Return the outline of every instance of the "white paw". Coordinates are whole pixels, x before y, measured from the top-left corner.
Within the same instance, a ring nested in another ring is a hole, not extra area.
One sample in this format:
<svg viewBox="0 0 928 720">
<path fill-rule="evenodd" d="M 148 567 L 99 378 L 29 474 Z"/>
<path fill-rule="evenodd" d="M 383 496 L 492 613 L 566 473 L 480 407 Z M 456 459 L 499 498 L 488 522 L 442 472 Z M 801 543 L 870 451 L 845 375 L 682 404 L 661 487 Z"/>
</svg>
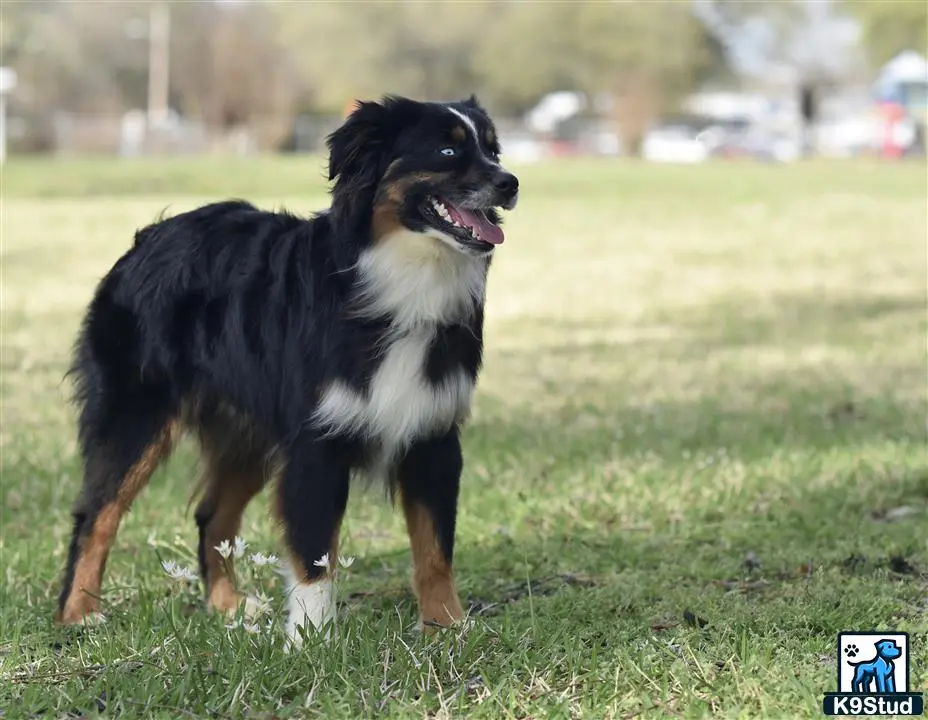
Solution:
<svg viewBox="0 0 928 720">
<path fill-rule="evenodd" d="M 100 612 L 93 612 L 84 616 L 80 622 L 81 625 L 90 626 L 97 626 L 105 624 L 107 620 L 106 616 Z"/>
<path fill-rule="evenodd" d="M 327 579 L 308 584 L 296 583 L 291 586 L 288 597 L 288 616 L 286 624 L 287 647 L 300 647 L 302 643 L 301 629 L 312 627 L 317 631 L 324 631 L 327 641 L 331 634 L 331 624 L 335 621 L 336 610 L 334 586 L 332 580 Z"/>
</svg>

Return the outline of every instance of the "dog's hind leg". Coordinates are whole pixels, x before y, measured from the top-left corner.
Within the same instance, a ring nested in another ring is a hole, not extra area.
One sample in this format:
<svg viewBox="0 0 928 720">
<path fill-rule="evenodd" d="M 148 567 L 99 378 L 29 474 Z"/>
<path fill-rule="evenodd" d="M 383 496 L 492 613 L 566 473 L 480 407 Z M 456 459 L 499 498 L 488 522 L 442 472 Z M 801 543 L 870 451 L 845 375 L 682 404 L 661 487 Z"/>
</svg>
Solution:
<svg viewBox="0 0 928 720">
<path fill-rule="evenodd" d="M 251 499 L 263 488 L 267 475 L 265 454 L 253 445 L 251 438 L 227 429 L 219 422 L 200 427 L 200 435 L 207 465 L 202 498 L 194 514 L 199 531 L 198 557 L 205 588 L 207 602 L 210 608 L 222 612 L 234 611 L 241 602 L 241 596 L 236 590 L 228 572 L 233 561 L 232 555 L 224 559 L 216 548 L 226 541 L 232 544 L 239 531 L 244 510 Z"/>
<path fill-rule="evenodd" d="M 73 512 L 74 524 L 57 616 L 59 623 L 72 624 L 99 617 L 100 610 L 99 597 L 105 564 L 121 520 L 134 499 L 146 484 L 162 459 L 169 454 L 178 430 L 178 424 L 165 407 L 155 404 L 113 418 L 88 432 L 83 448 L 85 472 L 82 493 Z"/>
<path fill-rule="evenodd" d="M 79 440 L 84 468 L 83 488 L 73 511 L 74 525 L 56 617 L 62 623 L 77 623 L 100 614 L 99 596 L 104 567 L 121 519 L 163 458 L 169 454 L 179 429 L 178 405 L 167 375 L 152 368 L 143 371 L 139 317 L 114 299 L 114 290 L 120 279 L 111 274 L 102 283 L 91 304 L 80 335 L 71 372 L 76 380 L 76 396 L 79 407 Z"/>
<path fill-rule="evenodd" d="M 867 668 L 858 666 L 852 685 L 853 685 L 853 691 L 857 693 L 867 693 L 870 691 L 870 687 L 873 677 L 872 673 Z"/>
</svg>

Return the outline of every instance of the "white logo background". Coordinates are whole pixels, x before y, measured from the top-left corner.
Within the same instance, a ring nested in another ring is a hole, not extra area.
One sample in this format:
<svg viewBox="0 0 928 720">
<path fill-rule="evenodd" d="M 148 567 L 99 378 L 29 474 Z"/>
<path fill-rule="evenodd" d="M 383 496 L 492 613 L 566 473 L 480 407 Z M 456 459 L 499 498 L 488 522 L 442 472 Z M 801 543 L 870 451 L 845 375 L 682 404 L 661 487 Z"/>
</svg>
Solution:
<svg viewBox="0 0 928 720">
<path fill-rule="evenodd" d="M 853 692 L 852 684 L 856 669 L 851 663 L 870 662 L 878 656 L 874 645 L 882 639 L 893 640 L 902 651 L 900 657 L 892 660 L 895 667 L 895 691 L 899 693 L 908 692 L 907 681 L 908 650 L 906 634 L 887 633 L 863 634 L 848 633 L 840 635 L 839 682 L 839 692 Z M 851 657 L 846 650 L 851 646 L 856 646 L 857 650 L 856 656 Z M 870 692 L 877 693 L 876 686 L 872 683 L 870 687 Z"/>
</svg>

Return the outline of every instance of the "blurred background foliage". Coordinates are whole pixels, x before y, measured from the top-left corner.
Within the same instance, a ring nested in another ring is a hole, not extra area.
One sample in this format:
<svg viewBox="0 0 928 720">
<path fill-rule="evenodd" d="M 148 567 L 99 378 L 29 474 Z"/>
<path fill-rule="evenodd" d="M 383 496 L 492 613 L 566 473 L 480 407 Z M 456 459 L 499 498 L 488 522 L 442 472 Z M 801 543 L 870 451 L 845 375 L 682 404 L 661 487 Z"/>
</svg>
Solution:
<svg viewBox="0 0 928 720">
<path fill-rule="evenodd" d="M 634 148 L 653 118 L 675 107 L 684 95 L 709 82 L 762 74 L 775 65 L 791 65 L 801 77 L 850 75 L 883 62 L 904 48 L 925 49 L 928 3 L 909 0 L 720 0 L 612 2 L 516 2 L 509 0 L 358 2 L 296 2 L 187 0 L 170 4 L 170 108 L 215 132 L 256 123 L 272 141 L 284 139 L 296 115 L 344 113 L 354 98 L 377 96 L 386 91 L 429 99 L 448 99 L 474 90 L 494 113 L 515 116 L 525 112 L 552 90 L 577 91 L 608 98 L 624 145 Z M 21 115 L 43 123 L 54 112 L 112 114 L 145 107 L 150 49 L 148 39 L 150 2 L 68 2 L 60 0 L 2 3 L 2 63 L 17 70 L 20 85 L 10 107 Z M 859 53 L 836 62 L 826 31 L 813 43 L 808 32 L 821 12 L 857 20 L 860 31 Z M 741 59 L 745 37 L 755 64 L 749 68 Z"/>
</svg>

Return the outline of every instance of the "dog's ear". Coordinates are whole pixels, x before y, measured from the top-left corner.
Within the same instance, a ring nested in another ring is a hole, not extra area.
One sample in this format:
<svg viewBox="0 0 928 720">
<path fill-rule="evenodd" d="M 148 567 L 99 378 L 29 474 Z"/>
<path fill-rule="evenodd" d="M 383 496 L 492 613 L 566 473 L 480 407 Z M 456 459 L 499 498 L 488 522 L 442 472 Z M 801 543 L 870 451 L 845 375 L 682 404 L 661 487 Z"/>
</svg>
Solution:
<svg viewBox="0 0 928 720">
<path fill-rule="evenodd" d="M 472 93 L 469 98 L 464 101 L 463 104 L 468 107 L 472 108 L 486 114 L 486 110 L 480 103 L 476 95 Z"/>
<path fill-rule="evenodd" d="M 335 181 L 332 191 L 332 210 L 337 222 L 350 224 L 365 221 L 372 209 L 378 187 L 390 161 L 394 145 L 401 130 L 416 122 L 421 111 L 421 104 L 401 97 L 385 96 L 379 101 L 358 101 L 354 110 L 340 127 L 327 137 L 329 152 L 329 179 Z"/>
<path fill-rule="evenodd" d="M 366 166 L 371 169 L 371 158 L 384 151 L 388 126 L 389 110 L 383 105 L 376 102 L 358 101 L 354 110 L 340 127 L 329 135 L 326 142 L 330 153 L 328 174 L 330 180 L 355 173 Z"/>
<path fill-rule="evenodd" d="M 329 180 L 335 180 L 332 190 L 332 214 L 334 221 L 344 226 L 348 226 L 364 222 L 372 207 L 379 183 L 384 174 L 394 139 L 391 110 L 382 103 L 365 101 L 357 103 L 355 109 L 341 126 L 327 137 L 329 152 Z"/>
</svg>

